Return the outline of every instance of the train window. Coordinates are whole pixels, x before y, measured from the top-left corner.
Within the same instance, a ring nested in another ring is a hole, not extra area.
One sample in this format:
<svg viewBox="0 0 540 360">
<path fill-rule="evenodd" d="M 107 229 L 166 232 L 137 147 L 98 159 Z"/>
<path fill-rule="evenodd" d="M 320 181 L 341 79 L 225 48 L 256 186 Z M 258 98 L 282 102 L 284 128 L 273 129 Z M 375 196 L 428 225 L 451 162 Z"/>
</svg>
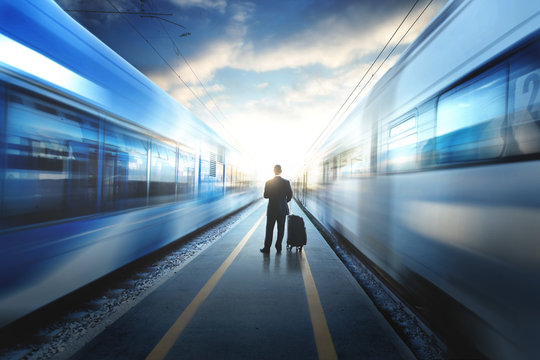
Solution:
<svg viewBox="0 0 540 360">
<path fill-rule="evenodd" d="M 151 161 L 150 180 L 150 199 L 151 203 L 161 203 L 175 200 L 176 184 L 176 148 L 171 145 L 153 138 L 152 143 Z"/>
<path fill-rule="evenodd" d="M 147 158 L 148 138 L 141 134 L 106 122 L 104 134 L 102 188 L 103 209 L 107 210 L 137 207 L 146 205 L 147 185 Z"/>
<path fill-rule="evenodd" d="M 225 172 L 226 178 L 226 182 L 225 184 L 227 193 L 228 192 L 236 192 L 241 191 L 242 185 L 241 173 L 240 172 L 237 167 L 229 164 L 228 165 L 227 163 Z"/>
<path fill-rule="evenodd" d="M 540 43 L 537 42 L 524 50 L 510 60 L 509 107 L 509 122 L 510 130 L 508 133 L 509 143 L 507 155 L 524 155 L 540 153 L 540 64 L 538 60 L 540 57 Z"/>
<path fill-rule="evenodd" d="M 194 195 L 195 173 L 195 155 L 191 153 L 180 150 L 179 153 L 178 180 L 177 190 L 178 194 L 178 199 L 183 200 L 192 198 Z"/>
<path fill-rule="evenodd" d="M 224 157 L 215 151 L 203 150 L 200 159 L 199 197 L 200 196 L 208 200 L 212 199 L 216 196 L 222 195 L 224 190 L 223 173 L 223 165 L 222 161 Z"/>
<path fill-rule="evenodd" d="M 49 106 L 41 104 L 42 103 L 35 103 L 34 106 L 35 104 L 36 109 L 43 112 L 48 113 L 52 115 L 58 115 L 57 110 Z"/>
<path fill-rule="evenodd" d="M 351 155 L 349 151 L 344 151 L 338 155 L 339 157 L 338 164 L 339 168 L 338 171 L 339 173 L 338 178 L 343 179 L 351 177 L 352 170 Z"/>
<path fill-rule="evenodd" d="M 323 184 L 329 184 L 332 180 L 331 163 L 329 160 L 325 160 L 323 163 L 323 171 L 322 169 L 323 177 Z"/>
<path fill-rule="evenodd" d="M 500 67 L 481 75 L 457 87 L 442 95 L 439 99 L 437 111 L 436 136 L 436 146 L 437 162 L 442 163 L 454 163 L 492 159 L 500 156 L 504 147 L 504 130 L 503 126 L 505 121 L 506 105 L 507 71 L 506 67 Z"/>
<path fill-rule="evenodd" d="M 209 177 L 216 177 L 216 154 L 212 152 L 210 154 Z"/>
<path fill-rule="evenodd" d="M 19 96 L 18 96 L 12 92 L 8 95 L 9 102 L 13 103 L 24 104 L 24 103 L 21 97 Z"/>
<path fill-rule="evenodd" d="M 388 158 L 387 165 L 388 171 L 401 171 L 410 169 L 415 165 L 416 157 L 417 123 L 416 125 L 416 113 L 414 112 L 408 114 L 394 122 L 390 125 L 388 141 Z"/>
<path fill-rule="evenodd" d="M 362 175 L 363 169 L 363 162 L 362 158 L 361 147 L 356 147 L 351 149 L 344 151 L 335 156 L 334 155 L 333 164 L 334 168 L 333 171 L 335 176 L 334 180 L 339 179 L 344 179 Z"/>
<path fill-rule="evenodd" d="M 1 226 L 15 226 L 76 216 L 95 212 L 97 204 L 97 182 L 98 120 L 92 116 L 54 101 L 26 92 L 11 90 L 8 99 L 6 111 L 6 166 L 3 190 L 2 217 L 5 222 Z M 67 114 L 78 119 L 73 120 Z"/>
<path fill-rule="evenodd" d="M 220 147 L 216 155 L 216 180 L 223 184 L 224 186 L 224 174 L 225 168 L 224 170 L 225 156 L 225 152 L 224 148 Z"/>
<path fill-rule="evenodd" d="M 236 166 L 231 165 L 227 163 L 225 172 L 226 176 L 226 186 L 227 192 L 239 192 L 244 191 L 247 185 L 244 173 Z"/>
<path fill-rule="evenodd" d="M 210 153 L 210 176 L 215 178 L 215 181 L 219 183 L 223 183 L 224 179 L 224 148 L 218 148 L 218 153 Z"/>
<path fill-rule="evenodd" d="M 358 146 L 351 150 L 351 176 L 353 177 L 357 177 L 365 174 L 366 170 L 366 168 L 365 170 L 366 164 L 364 160 L 363 148 L 362 146 Z"/>
<path fill-rule="evenodd" d="M 339 171 L 339 166 L 340 164 L 339 159 L 339 155 L 334 155 L 329 162 L 330 164 L 329 178 L 330 182 L 338 180 Z"/>
<path fill-rule="evenodd" d="M 226 192 L 230 192 L 234 191 L 234 183 L 235 175 L 234 173 L 237 169 L 230 164 L 228 164 L 226 165 L 225 176 L 225 182 Z"/>
</svg>

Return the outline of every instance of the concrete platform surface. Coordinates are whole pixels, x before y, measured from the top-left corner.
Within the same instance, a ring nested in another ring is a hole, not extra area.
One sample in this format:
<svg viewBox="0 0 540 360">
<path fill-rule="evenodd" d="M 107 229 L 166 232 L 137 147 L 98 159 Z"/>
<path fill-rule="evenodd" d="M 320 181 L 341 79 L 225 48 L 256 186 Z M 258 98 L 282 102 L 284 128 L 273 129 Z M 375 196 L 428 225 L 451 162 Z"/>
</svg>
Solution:
<svg viewBox="0 0 540 360">
<path fill-rule="evenodd" d="M 414 359 L 412 354 L 378 312 L 361 288 L 298 206 L 292 201 L 293 214 L 302 215 L 306 224 L 308 243 L 302 252 L 285 250 L 286 234 L 281 255 L 273 247 L 269 255 L 258 252 L 264 243 L 266 202 L 260 201 L 254 211 L 239 223 L 221 239 L 208 248 L 74 355 L 73 359 L 334 359 Z"/>
</svg>

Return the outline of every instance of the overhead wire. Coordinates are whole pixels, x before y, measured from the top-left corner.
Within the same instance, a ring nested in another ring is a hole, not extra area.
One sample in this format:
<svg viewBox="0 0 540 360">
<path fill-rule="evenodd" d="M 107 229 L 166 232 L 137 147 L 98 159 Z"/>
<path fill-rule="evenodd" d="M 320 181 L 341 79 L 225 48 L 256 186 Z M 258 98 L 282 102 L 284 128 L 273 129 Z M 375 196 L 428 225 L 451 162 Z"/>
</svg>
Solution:
<svg viewBox="0 0 540 360">
<path fill-rule="evenodd" d="M 176 44 L 169 32 L 163 24 L 162 22 L 159 22 L 163 30 L 173 45 L 176 54 L 182 57 L 183 60 L 196 78 L 206 94 L 212 102 L 221 115 L 227 120 L 227 118 L 224 114 L 221 109 L 212 96 L 211 96 L 203 82 L 200 79 L 194 70 L 191 65 L 182 53 Z M 234 135 L 229 131 L 227 127 L 226 127 L 218 120 L 221 126 L 228 132 L 232 139 L 238 147 L 240 145 Z M 154 10 L 154 6 L 152 5 L 153 1 L 149 2 L 149 4 L 151 9 Z"/>
<path fill-rule="evenodd" d="M 218 110 L 221 115 L 226 119 L 228 118 L 224 115 L 224 114 L 219 106 L 212 96 L 211 96 L 203 82 L 200 79 L 194 70 L 191 65 L 176 45 L 170 34 L 162 23 L 160 21 L 160 24 L 162 28 L 172 43 L 175 48 L 176 55 L 180 55 L 190 70 L 196 78 L 204 90 L 206 94 Z M 149 3 L 152 10 L 154 10 L 154 9 L 151 3 Z"/>
<path fill-rule="evenodd" d="M 158 16 L 152 15 L 140 15 L 141 18 L 153 18 L 168 22 L 175 25 L 180 27 L 184 29 L 186 28 L 182 25 L 164 18 Z"/>
<path fill-rule="evenodd" d="M 318 136 L 308 150 L 308 152 L 315 147 L 318 141 L 323 137 L 325 133 L 335 121 L 343 108 L 344 107 L 373 67 L 384 52 L 390 43 L 404 23 L 409 16 L 420 0 L 416 0 L 405 16 L 400 23 L 396 28 L 392 35 L 377 56 L 373 61 L 370 66 L 342 104 L 338 110 Z M 365 88 L 367 86 L 364 86 L 349 105 L 339 118 L 343 116 Z M 368 81 L 369 82 L 373 77 L 376 71 Z M 407 32 L 408 33 L 412 27 L 412 25 Z M 432 0 L 430 2 L 431 5 Z"/>
<path fill-rule="evenodd" d="M 434 0 L 430 0 L 428 4 L 425 7 L 402 37 L 400 39 L 398 42 L 387 55 L 385 59 L 382 61 L 377 69 L 368 80 L 364 86 L 357 94 L 353 100 L 348 106 L 344 113 L 346 113 L 350 107 L 352 105 L 367 86 L 380 69 L 388 59 L 390 56 L 399 45 L 406 36 L 414 26 L 427 9 L 431 4 Z"/>
<path fill-rule="evenodd" d="M 136 26 L 131 23 L 123 14 L 121 14 L 123 18 L 133 29 L 152 49 L 158 56 L 169 68 L 177 77 L 188 89 L 207 111 L 223 128 L 227 130 L 223 124 L 201 99 L 194 91 L 186 82 L 174 68 L 161 54 L 151 42 L 138 30 Z M 119 13 L 120 13 L 118 9 L 110 0 L 106 1 Z M 233 142 L 236 142 L 236 145 L 239 146 L 239 144 L 232 134 L 231 134 Z"/>
<path fill-rule="evenodd" d="M 71 9 L 66 9 L 65 12 L 89 13 L 108 14 L 118 14 L 135 15 L 139 15 L 160 16 L 170 16 L 173 14 L 169 13 L 155 13 L 133 12 L 109 11 L 93 10 Z"/>
<path fill-rule="evenodd" d="M 180 51 L 174 40 L 172 38 L 170 34 L 166 28 L 163 24 L 162 22 L 159 22 L 163 30 L 171 42 L 175 50 L 175 52 L 177 55 L 181 52 Z M 150 4 L 152 11 L 153 9 L 151 2 Z"/>
</svg>

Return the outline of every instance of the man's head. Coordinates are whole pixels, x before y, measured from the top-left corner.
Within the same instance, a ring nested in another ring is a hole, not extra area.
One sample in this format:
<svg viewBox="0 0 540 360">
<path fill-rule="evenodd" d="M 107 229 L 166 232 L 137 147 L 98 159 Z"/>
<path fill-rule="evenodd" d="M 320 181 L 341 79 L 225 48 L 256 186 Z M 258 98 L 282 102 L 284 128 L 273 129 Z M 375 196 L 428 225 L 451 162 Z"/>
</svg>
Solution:
<svg viewBox="0 0 540 360">
<path fill-rule="evenodd" d="M 281 166 L 279 165 L 275 165 L 274 167 L 274 171 L 275 175 L 280 175 L 282 172 Z"/>
</svg>

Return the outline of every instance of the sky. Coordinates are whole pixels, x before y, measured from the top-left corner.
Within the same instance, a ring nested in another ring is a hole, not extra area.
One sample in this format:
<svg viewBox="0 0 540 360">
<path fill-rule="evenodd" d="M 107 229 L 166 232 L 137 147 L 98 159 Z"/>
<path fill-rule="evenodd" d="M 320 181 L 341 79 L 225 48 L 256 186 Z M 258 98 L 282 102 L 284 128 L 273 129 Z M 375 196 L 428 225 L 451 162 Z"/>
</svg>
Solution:
<svg viewBox="0 0 540 360">
<path fill-rule="evenodd" d="M 255 170 L 262 179 L 272 177 L 273 164 L 282 164 L 285 178 L 294 178 L 303 165 L 306 152 L 322 132 L 335 127 L 358 102 L 445 5 L 448 0 L 270 0 L 55 0 L 58 4 L 80 23 L 116 52 L 239 149 L 253 158 Z M 366 72 L 404 19 L 403 24 L 371 70 Z M 361 93 L 359 91 L 395 46 L 393 52 Z M 107 13 L 100 11 L 143 12 L 148 15 Z M 353 92 L 365 74 L 365 81 Z"/>
</svg>

